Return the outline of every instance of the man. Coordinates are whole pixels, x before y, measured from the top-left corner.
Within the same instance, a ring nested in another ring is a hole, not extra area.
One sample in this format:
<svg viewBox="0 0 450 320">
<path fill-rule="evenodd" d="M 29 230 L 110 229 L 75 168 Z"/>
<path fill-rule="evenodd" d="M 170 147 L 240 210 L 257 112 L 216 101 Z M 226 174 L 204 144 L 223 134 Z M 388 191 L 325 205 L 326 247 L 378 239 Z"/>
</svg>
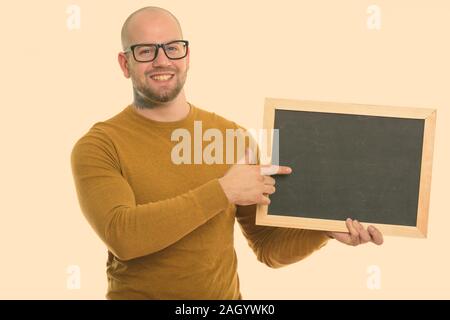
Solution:
<svg viewBox="0 0 450 320">
<path fill-rule="evenodd" d="M 119 53 L 118 60 L 125 77 L 132 79 L 134 102 L 110 120 L 97 123 L 75 145 L 72 152 L 72 168 L 81 208 L 92 227 L 108 247 L 107 275 L 108 279 L 107 299 L 241 299 L 233 239 L 235 218 L 259 261 L 276 268 L 299 261 L 324 245 L 331 237 L 352 246 L 371 241 L 380 245 L 383 240 L 381 233 L 373 227 L 366 229 L 356 221 L 347 220 L 348 233 L 329 233 L 317 231 L 255 226 L 255 204 L 269 204 L 268 195 L 275 192 L 275 180 L 267 175 L 261 175 L 261 166 L 246 164 L 189 164 L 175 165 L 171 156 L 174 143 L 171 138 L 174 130 L 183 128 L 193 133 L 194 121 L 201 121 L 204 130 L 214 128 L 224 133 L 226 129 L 239 129 L 236 124 L 212 113 L 202 110 L 187 102 L 183 88 L 189 66 L 189 44 L 183 38 L 179 22 L 169 11 L 155 7 L 146 7 L 135 12 L 125 21 L 122 31 L 123 52 Z M 290 174 L 291 168 L 275 166 L 276 174 Z"/>
</svg>

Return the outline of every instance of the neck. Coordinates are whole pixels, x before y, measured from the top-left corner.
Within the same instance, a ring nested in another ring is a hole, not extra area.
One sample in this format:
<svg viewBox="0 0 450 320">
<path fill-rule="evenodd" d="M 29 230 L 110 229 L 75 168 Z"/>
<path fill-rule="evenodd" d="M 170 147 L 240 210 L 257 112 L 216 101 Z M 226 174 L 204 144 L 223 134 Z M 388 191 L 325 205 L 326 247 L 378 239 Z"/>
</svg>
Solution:
<svg viewBox="0 0 450 320">
<path fill-rule="evenodd" d="M 172 100 L 167 102 L 157 103 L 148 100 L 141 96 L 138 92 L 134 91 L 134 97 L 133 108 L 136 112 L 145 117 L 152 120 L 162 122 L 172 122 L 181 120 L 185 118 L 188 114 L 190 110 L 190 107 L 186 100 L 185 95 L 183 89 L 176 98 Z"/>
</svg>

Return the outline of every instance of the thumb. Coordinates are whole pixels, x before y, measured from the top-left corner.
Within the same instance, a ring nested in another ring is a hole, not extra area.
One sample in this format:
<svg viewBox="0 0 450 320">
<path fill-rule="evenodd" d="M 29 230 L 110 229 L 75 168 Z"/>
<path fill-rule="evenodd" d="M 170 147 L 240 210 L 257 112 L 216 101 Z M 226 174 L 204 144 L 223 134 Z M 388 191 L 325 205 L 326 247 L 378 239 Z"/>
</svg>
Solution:
<svg viewBox="0 0 450 320">
<path fill-rule="evenodd" d="M 255 164 L 254 158 L 254 154 L 251 148 L 246 148 L 245 151 L 244 156 L 240 158 L 237 162 L 237 164 Z"/>
</svg>

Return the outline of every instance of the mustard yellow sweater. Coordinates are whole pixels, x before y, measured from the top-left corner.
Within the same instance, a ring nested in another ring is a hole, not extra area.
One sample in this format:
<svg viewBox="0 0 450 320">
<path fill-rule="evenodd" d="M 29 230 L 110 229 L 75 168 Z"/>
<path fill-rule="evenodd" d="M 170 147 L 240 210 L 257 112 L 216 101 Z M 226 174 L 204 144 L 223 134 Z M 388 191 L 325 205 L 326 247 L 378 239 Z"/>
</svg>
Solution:
<svg viewBox="0 0 450 320">
<path fill-rule="evenodd" d="M 205 111 L 190 104 L 190 112 L 185 119 L 175 122 L 159 122 L 148 119 L 137 113 L 131 105 L 109 120 L 97 123 L 75 144 L 71 156 L 72 169 L 78 197 L 82 211 L 92 227 L 108 248 L 107 272 L 108 284 L 107 299 L 241 299 L 237 269 L 237 261 L 233 240 L 235 218 L 259 261 L 275 268 L 301 260 L 325 244 L 328 238 L 323 232 L 260 226 L 255 225 L 255 206 L 236 206 L 228 201 L 218 181 L 230 168 L 231 164 L 174 164 L 171 159 L 171 151 L 178 141 L 171 141 L 171 134 L 175 128 L 186 128 L 193 136 L 194 121 L 202 121 L 202 129 L 217 128 L 225 135 L 225 129 L 238 129 L 238 125 L 215 114 Z"/>
</svg>

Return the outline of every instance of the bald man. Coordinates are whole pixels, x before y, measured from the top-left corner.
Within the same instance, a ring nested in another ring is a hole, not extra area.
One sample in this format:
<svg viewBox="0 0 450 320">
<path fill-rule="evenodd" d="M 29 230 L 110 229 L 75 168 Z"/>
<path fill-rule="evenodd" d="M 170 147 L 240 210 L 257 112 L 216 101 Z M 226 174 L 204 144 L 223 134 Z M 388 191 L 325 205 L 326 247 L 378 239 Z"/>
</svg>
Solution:
<svg viewBox="0 0 450 320">
<path fill-rule="evenodd" d="M 107 272 L 108 284 L 107 299 L 241 299 L 233 239 L 234 222 L 237 222 L 258 260 L 273 268 L 281 267 L 301 260 L 323 246 L 332 238 L 349 245 L 357 245 L 368 242 L 383 243 L 383 237 L 377 229 L 371 226 L 367 230 L 357 221 L 347 220 L 348 233 L 330 233 L 317 231 L 259 226 L 255 225 L 256 204 L 269 204 L 268 195 L 275 193 L 275 179 L 267 175 L 262 175 L 261 166 L 250 164 L 175 164 L 171 156 L 175 142 L 171 138 L 175 130 L 184 129 L 193 135 L 195 123 L 201 123 L 204 129 L 213 128 L 225 135 L 227 129 L 243 129 L 235 123 L 197 107 L 187 101 L 183 89 L 189 67 L 189 44 L 183 37 L 180 25 L 175 17 L 168 11 L 158 7 L 145 7 L 131 14 L 124 23 L 121 36 L 123 49 L 117 57 L 124 76 L 132 80 L 134 101 L 113 118 L 95 124 L 74 146 L 71 157 L 72 169 L 81 209 L 92 227 L 108 248 Z M 290 174 L 291 168 L 279 166 L 271 174 Z"/>
</svg>

